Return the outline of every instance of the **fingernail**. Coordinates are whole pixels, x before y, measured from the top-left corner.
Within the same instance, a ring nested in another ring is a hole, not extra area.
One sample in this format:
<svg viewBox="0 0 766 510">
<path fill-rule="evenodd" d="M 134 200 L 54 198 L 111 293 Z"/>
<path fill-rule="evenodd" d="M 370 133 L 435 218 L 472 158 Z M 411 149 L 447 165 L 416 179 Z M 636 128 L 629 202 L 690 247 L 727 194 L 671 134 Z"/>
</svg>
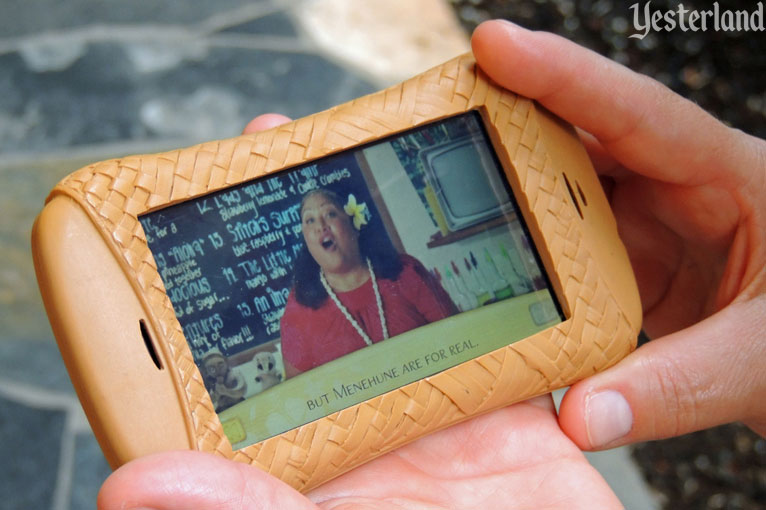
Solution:
<svg viewBox="0 0 766 510">
<path fill-rule="evenodd" d="M 597 448 L 605 446 L 613 442 L 629 433 L 633 424 L 633 414 L 627 401 L 619 392 L 612 390 L 605 390 L 587 396 L 585 405 L 586 429 L 589 441 L 592 447 Z"/>
</svg>

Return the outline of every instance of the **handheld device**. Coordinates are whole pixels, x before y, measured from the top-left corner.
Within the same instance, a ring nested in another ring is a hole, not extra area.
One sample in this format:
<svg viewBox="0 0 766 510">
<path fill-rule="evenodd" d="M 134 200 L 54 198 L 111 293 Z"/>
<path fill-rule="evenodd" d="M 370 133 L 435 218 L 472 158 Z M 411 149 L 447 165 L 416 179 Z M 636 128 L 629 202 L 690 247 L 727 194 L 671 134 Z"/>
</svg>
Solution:
<svg viewBox="0 0 766 510">
<path fill-rule="evenodd" d="M 396 86 L 267 131 L 159 154 L 132 156 L 93 164 L 68 176 L 53 189 L 33 229 L 33 256 L 44 303 L 69 373 L 101 447 L 113 467 L 145 454 L 170 449 L 197 449 L 256 465 L 304 491 L 424 434 L 490 410 L 565 386 L 614 364 L 634 348 L 641 321 L 640 301 L 631 268 L 599 180 L 574 130 L 539 105 L 499 87 L 482 74 L 471 55 L 464 55 Z"/>
</svg>

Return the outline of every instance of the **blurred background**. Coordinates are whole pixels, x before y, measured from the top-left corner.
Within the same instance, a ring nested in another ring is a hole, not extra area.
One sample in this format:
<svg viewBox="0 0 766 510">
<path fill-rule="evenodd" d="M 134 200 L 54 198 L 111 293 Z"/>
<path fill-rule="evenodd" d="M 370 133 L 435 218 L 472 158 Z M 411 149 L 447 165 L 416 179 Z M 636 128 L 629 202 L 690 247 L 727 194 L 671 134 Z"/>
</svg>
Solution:
<svg viewBox="0 0 766 510">
<path fill-rule="evenodd" d="M 29 247 L 30 227 L 49 189 L 65 175 L 92 161 L 136 153 L 154 152 L 237 135 L 250 117 L 273 110 L 295 117 L 307 115 L 412 76 L 468 49 L 468 34 L 481 21 L 502 16 L 530 28 L 556 32 L 662 82 L 731 125 L 757 136 L 766 137 L 766 32 L 673 32 L 652 33 L 642 40 L 634 39 L 632 13 L 627 4 L 608 1 L 390 0 L 381 3 L 346 0 L 188 0 L 184 1 L 116 0 L 3 0 L 0 4 L 0 284 L 0 457 L 0 508 L 92 509 L 98 488 L 109 471 L 81 411 L 55 345 L 36 288 Z M 650 442 L 590 457 L 629 508 L 766 508 L 766 441 L 737 424 L 664 441 Z M 754 2 L 724 1 L 721 9 L 754 9 Z M 652 9 L 675 9 L 677 2 L 652 1 Z M 706 2 L 683 2 L 687 8 L 710 8 Z"/>
</svg>

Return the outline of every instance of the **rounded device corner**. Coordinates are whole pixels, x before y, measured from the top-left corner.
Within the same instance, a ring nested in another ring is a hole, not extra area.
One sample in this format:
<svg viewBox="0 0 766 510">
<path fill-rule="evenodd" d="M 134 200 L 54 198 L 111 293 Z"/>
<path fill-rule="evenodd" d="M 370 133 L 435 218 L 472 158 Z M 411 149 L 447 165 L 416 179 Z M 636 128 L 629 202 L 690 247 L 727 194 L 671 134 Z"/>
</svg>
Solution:
<svg viewBox="0 0 766 510">
<path fill-rule="evenodd" d="M 64 361 L 91 426 L 110 465 L 114 468 L 134 458 L 162 450 L 195 448 L 187 423 L 188 410 L 157 344 L 163 340 L 151 325 L 134 288 L 96 225 L 76 201 L 65 195 L 54 195 L 37 218 L 32 231 L 32 249 L 36 275 L 45 307 Z"/>
<path fill-rule="evenodd" d="M 535 103 L 541 129 L 546 141 L 546 148 L 562 180 L 575 215 L 581 223 L 581 230 L 588 252 L 610 292 L 632 329 L 631 348 L 635 348 L 642 323 L 643 311 L 637 284 L 626 248 L 620 238 L 615 218 L 603 187 L 583 144 L 574 128 L 555 116 L 539 104 Z"/>
</svg>

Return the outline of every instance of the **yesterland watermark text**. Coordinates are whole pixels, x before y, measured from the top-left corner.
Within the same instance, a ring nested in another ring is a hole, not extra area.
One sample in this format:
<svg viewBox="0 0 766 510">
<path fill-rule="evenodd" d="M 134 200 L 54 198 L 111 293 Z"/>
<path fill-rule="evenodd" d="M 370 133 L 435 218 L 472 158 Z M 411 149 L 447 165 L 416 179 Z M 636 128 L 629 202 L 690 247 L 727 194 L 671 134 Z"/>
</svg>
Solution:
<svg viewBox="0 0 766 510">
<path fill-rule="evenodd" d="M 764 7 L 763 2 L 758 2 L 752 10 L 738 10 L 722 9 L 718 2 L 714 2 L 711 8 L 706 10 L 688 9 L 680 2 L 676 8 L 664 11 L 651 9 L 651 1 L 647 1 L 642 8 L 639 3 L 632 4 L 630 8 L 633 12 L 633 26 L 638 33 L 630 35 L 631 38 L 643 39 L 651 32 L 671 31 L 677 28 L 683 31 L 704 32 L 709 30 L 720 31 L 751 31 L 764 32 Z"/>
</svg>

